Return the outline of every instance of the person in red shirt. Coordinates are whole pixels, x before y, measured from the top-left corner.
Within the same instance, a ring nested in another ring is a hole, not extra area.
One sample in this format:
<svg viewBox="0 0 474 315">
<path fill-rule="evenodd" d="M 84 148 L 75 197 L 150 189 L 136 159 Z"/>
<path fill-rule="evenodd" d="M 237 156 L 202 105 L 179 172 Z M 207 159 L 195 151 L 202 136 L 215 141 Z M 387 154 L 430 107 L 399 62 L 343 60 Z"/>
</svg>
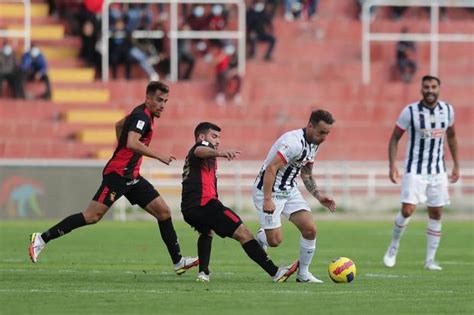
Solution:
<svg viewBox="0 0 474 315">
<path fill-rule="evenodd" d="M 113 203 L 123 195 L 133 204 L 137 204 L 157 219 L 162 239 L 165 243 L 174 265 L 175 272 L 180 275 L 190 268 L 198 265 L 198 259 L 191 257 L 183 257 L 180 252 L 180 248 L 171 218 L 171 210 L 155 188 L 144 178 L 140 174 L 140 167 L 144 155 L 168 165 L 176 158 L 172 154 L 164 153 L 159 153 L 149 147 L 153 135 L 154 119 L 159 119 L 168 102 L 169 86 L 159 81 L 151 81 L 146 88 L 146 98 L 144 103 L 134 108 L 129 115 L 116 123 L 116 132 L 118 144 L 113 155 L 104 168 L 102 183 L 86 210 L 67 217 L 43 233 L 33 233 L 30 240 L 29 253 L 32 261 L 36 263 L 40 253 L 48 242 L 83 226 L 96 223 L 101 220 Z"/>
<path fill-rule="evenodd" d="M 209 122 L 203 122 L 198 124 L 194 131 L 195 143 L 188 153 L 183 170 L 181 210 L 185 221 L 200 233 L 197 243 L 199 262 L 199 270 L 197 281 L 210 282 L 210 273 L 209 268 L 213 231 L 222 238 L 230 237 L 238 241 L 248 256 L 270 275 L 274 282 L 285 282 L 297 269 L 299 264 L 298 260 L 286 267 L 277 267 L 254 238 L 251 232 L 243 223 L 237 213 L 222 204 L 218 199 L 216 169 L 217 171 L 217 157 L 233 160 L 240 156 L 240 150 L 219 150 L 221 127 Z"/>
</svg>

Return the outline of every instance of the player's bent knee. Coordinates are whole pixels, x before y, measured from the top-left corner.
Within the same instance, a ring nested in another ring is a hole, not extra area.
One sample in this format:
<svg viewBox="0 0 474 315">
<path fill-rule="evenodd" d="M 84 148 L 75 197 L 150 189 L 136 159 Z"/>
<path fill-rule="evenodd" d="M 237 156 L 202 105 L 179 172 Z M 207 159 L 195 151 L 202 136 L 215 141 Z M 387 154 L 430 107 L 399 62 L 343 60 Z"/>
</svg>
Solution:
<svg viewBox="0 0 474 315">
<path fill-rule="evenodd" d="M 241 224 L 235 231 L 233 235 L 233 238 L 237 240 L 242 244 L 247 242 L 253 239 L 254 238 L 250 230 L 243 224 Z"/>
<path fill-rule="evenodd" d="M 90 213 L 86 211 L 86 212 L 83 213 L 84 217 L 85 220 L 87 224 L 94 224 L 100 221 L 102 218 L 104 214 L 96 212 L 92 213 Z"/>
<path fill-rule="evenodd" d="M 306 239 L 311 240 L 315 239 L 317 234 L 316 227 L 314 226 L 310 227 L 308 227 L 303 229 L 301 232 L 302 236 Z"/>
<path fill-rule="evenodd" d="M 275 247 L 279 246 L 282 242 L 282 238 L 280 237 L 270 237 L 269 239 L 267 235 L 267 241 L 269 246 L 271 247 Z"/>
</svg>

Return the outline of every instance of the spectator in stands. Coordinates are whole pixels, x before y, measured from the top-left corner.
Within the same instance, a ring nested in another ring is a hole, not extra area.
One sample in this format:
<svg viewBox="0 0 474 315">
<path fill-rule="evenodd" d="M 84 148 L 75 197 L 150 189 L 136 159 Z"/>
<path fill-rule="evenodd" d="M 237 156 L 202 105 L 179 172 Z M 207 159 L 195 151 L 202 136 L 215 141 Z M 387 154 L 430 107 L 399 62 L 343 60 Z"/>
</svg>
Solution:
<svg viewBox="0 0 474 315">
<path fill-rule="evenodd" d="M 184 80 L 190 80 L 194 67 L 195 62 L 195 58 L 192 49 L 192 41 L 189 39 L 179 39 L 178 42 L 178 53 L 179 69 L 178 78 Z M 184 30 L 189 30 L 190 28 L 189 24 L 184 24 L 182 28 Z M 184 72 L 180 69 L 184 67 Z"/>
<path fill-rule="evenodd" d="M 150 81 L 159 81 L 159 76 L 153 66 L 157 64 L 160 59 L 156 50 L 153 44 L 152 40 L 144 38 L 145 39 L 132 39 L 132 46 L 130 51 L 130 55 L 133 60 L 138 62 L 140 66 L 145 72 L 148 76 Z"/>
<path fill-rule="evenodd" d="M 319 4 L 319 0 L 308 0 L 306 4 L 307 5 L 307 9 L 308 19 L 313 20 L 316 18 L 318 5 Z"/>
<path fill-rule="evenodd" d="M 416 47 L 414 41 L 406 41 L 402 40 L 397 43 L 396 48 L 396 61 L 398 70 L 403 81 L 407 83 L 411 82 L 412 79 L 416 71 L 417 67 L 415 59 Z M 400 31 L 404 34 L 408 33 L 408 29 L 405 27 Z"/>
<path fill-rule="evenodd" d="M 253 6 L 247 10 L 247 33 L 250 51 L 249 54 L 249 58 L 255 58 L 255 51 L 257 42 L 268 42 L 268 47 L 264 58 L 267 61 L 271 61 L 273 49 L 276 42 L 276 38 L 273 34 L 273 27 L 271 17 L 269 13 L 265 9 L 265 3 L 261 0 L 255 0 Z"/>
<path fill-rule="evenodd" d="M 236 70 L 234 61 L 234 67 L 232 64 L 232 56 L 235 56 L 235 49 L 231 46 L 224 47 L 223 41 L 218 40 L 213 40 L 211 43 L 211 50 L 216 71 L 216 84 L 217 90 L 216 101 L 218 105 L 225 105 L 227 97 L 233 97 L 235 103 L 241 103 L 240 91 L 241 79 Z M 230 50 L 226 47 L 233 48 Z"/>
<path fill-rule="evenodd" d="M 209 29 L 213 31 L 219 31 L 224 29 L 227 25 L 227 16 L 223 6 L 219 4 L 217 4 L 212 7 L 212 10 L 209 23 Z"/>
<path fill-rule="evenodd" d="M 44 99 L 51 99 L 51 87 L 48 75 L 47 63 L 40 49 L 32 42 L 31 49 L 23 54 L 22 59 L 21 68 L 23 72 L 24 77 L 28 81 L 40 81 L 44 82 L 45 86 L 45 92 L 39 96 Z"/>
<path fill-rule="evenodd" d="M 93 67 L 96 72 L 96 77 L 99 77 L 101 72 L 101 49 L 98 45 L 99 32 L 96 27 L 92 20 L 86 20 L 82 26 L 81 37 L 81 45 L 80 52 L 79 56 L 86 62 L 87 66 Z"/>
<path fill-rule="evenodd" d="M 131 58 L 130 54 L 131 48 L 131 34 L 125 30 L 125 22 L 121 19 L 117 19 L 114 24 L 109 41 L 109 51 L 110 61 L 112 72 L 112 76 L 115 80 L 117 77 L 117 70 L 118 66 L 122 64 L 125 65 L 125 76 L 127 80 L 131 78 Z"/>
<path fill-rule="evenodd" d="M 18 67 L 15 54 L 11 45 L 6 41 L 5 41 L 1 50 L 0 51 L 0 95 L 2 95 L 2 88 L 3 80 L 7 81 L 13 96 L 16 98 L 23 98 L 25 97 L 24 93 L 22 76 L 21 69 Z"/>
</svg>

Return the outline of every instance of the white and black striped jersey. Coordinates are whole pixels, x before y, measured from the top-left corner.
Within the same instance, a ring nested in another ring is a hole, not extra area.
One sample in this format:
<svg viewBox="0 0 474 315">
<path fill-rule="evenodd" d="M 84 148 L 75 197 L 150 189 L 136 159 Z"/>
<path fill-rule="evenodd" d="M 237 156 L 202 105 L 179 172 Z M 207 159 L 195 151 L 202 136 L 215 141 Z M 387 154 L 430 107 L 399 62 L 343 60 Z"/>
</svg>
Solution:
<svg viewBox="0 0 474 315">
<path fill-rule="evenodd" d="M 305 134 L 305 129 L 297 129 L 283 134 L 272 146 L 265 160 L 255 183 L 258 189 L 262 190 L 264 173 L 268 166 L 277 154 L 287 163 L 278 170 L 273 187 L 273 192 L 286 191 L 297 185 L 295 178 L 299 175 L 301 167 L 308 163 L 313 163 L 319 145 L 311 144 L 306 141 Z"/>
<path fill-rule="evenodd" d="M 447 128 L 454 124 L 454 108 L 449 104 L 439 100 L 435 108 L 430 108 L 426 106 L 421 101 L 410 104 L 403 109 L 396 124 L 398 127 L 404 131 L 408 129 L 408 139 L 405 162 L 406 173 L 423 174 L 437 174 L 446 172 L 444 156 L 444 141 Z"/>
</svg>

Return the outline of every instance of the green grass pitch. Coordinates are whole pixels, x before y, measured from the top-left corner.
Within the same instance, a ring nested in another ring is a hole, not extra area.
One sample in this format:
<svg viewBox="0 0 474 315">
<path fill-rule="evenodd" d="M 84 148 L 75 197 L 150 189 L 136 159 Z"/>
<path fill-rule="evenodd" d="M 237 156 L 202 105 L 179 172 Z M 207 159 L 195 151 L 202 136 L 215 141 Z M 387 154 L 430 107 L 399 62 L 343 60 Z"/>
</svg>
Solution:
<svg viewBox="0 0 474 315">
<path fill-rule="evenodd" d="M 181 276 L 175 275 L 168 255 L 159 235 L 155 222 L 102 222 L 97 225 L 81 228 L 62 238 L 51 242 L 42 253 L 37 264 L 31 263 L 28 256 L 28 237 L 31 232 L 45 230 L 54 222 L 9 221 L 0 223 L 0 314 L 250 314 L 419 314 L 423 313 L 474 314 L 474 222 L 443 221 L 443 238 L 436 258 L 445 269 L 439 273 L 423 270 L 426 241 L 425 236 L 426 220 L 411 222 L 403 238 L 396 266 L 391 269 L 385 268 L 381 261 L 391 234 L 392 222 L 344 221 L 318 221 L 318 244 L 311 271 L 326 282 L 320 285 L 296 283 L 294 277 L 281 284 L 272 283 L 269 277 L 247 257 L 236 241 L 214 237 L 211 264 L 211 283 L 195 283 L 196 270 L 191 270 Z M 357 265 L 357 277 L 351 284 L 335 284 L 326 276 L 329 261 L 338 256 L 349 256 Z M 268 250 L 277 265 L 287 264 L 298 258 L 298 237 L 295 227 L 286 221 L 284 225 L 285 241 L 279 248 Z M 183 222 L 175 222 L 183 254 L 196 255 L 196 233 Z M 251 230 L 256 231 L 257 225 L 250 222 Z"/>
</svg>

